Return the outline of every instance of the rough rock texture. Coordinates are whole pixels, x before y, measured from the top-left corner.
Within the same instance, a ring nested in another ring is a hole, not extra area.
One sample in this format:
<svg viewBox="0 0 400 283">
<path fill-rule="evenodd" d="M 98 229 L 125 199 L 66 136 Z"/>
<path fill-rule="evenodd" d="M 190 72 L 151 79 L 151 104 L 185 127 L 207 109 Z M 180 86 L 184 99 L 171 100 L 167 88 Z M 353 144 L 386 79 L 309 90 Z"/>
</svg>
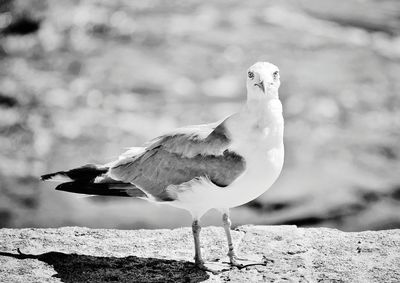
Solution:
<svg viewBox="0 0 400 283">
<path fill-rule="evenodd" d="M 253 266 L 240 270 L 234 268 L 216 275 L 195 269 L 192 264 L 193 250 L 192 236 L 189 228 L 170 230 L 112 230 L 71 227 L 56 229 L 0 229 L 0 282 L 203 282 L 340 282 L 400 282 L 400 230 L 390 230 L 374 232 L 347 233 L 325 228 L 298 228 L 294 226 L 243 226 L 234 231 L 234 240 L 242 257 L 264 256 L 275 260 L 264 266 Z M 209 261 L 222 257 L 222 266 L 226 249 L 225 237 L 222 227 L 207 227 L 202 230 L 201 237 L 205 259 Z M 18 254 L 17 248 L 23 253 Z"/>
</svg>

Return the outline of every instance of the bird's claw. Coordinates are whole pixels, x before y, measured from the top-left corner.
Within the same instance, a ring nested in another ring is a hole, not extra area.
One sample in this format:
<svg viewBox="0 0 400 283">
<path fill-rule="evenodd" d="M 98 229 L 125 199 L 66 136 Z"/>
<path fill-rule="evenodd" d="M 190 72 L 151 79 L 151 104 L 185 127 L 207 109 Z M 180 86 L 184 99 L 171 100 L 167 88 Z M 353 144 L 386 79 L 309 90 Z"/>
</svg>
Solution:
<svg viewBox="0 0 400 283">
<path fill-rule="evenodd" d="M 199 262 L 195 262 L 195 267 L 199 269 L 207 272 L 211 272 L 212 274 L 217 275 L 221 273 L 229 270 L 230 269 L 226 269 L 216 270 L 212 269 L 205 265 L 204 261 L 197 261 Z"/>
<path fill-rule="evenodd" d="M 230 265 L 239 269 L 242 269 L 247 267 L 260 265 L 265 266 L 266 266 L 268 262 L 274 263 L 273 262 L 275 261 L 272 259 L 270 259 L 264 256 L 263 257 L 261 261 L 255 261 L 243 258 L 239 258 L 239 257 L 235 255 L 231 255 L 230 258 Z"/>
<path fill-rule="evenodd" d="M 234 267 L 238 267 L 236 268 L 241 269 L 245 267 L 245 265 L 241 263 L 239 263 L 237 259 L 233 259 L 233 257 L 230 261 L 230 265 Z"/>
<path fill-rule="evenodd" d="M 213 263 L 225 263 L 230 265 L 230 268 L 218 269 L 219 270 L 213 269 L 211 268 L 206 265 L 204 261 L 201 260 L 195 261 L 195 266 L 199 269 L 207 272 L 211 272 L 212 274 L 217 275 L 223 272 L 231 270 L 234 266 L 240 270 L 251 266 L 266 266 L 269 262 L 273 263 L 275 261 L 272 259 L 270 259 L 265 256 L 263 256 L 261 260 L 254 260 L 242 258 L 238 257 L 236 254 L 232 254 L 230 255 L 229 256 L 229 262 L 221 261 L 219 260 L 221 259 L 215 259 L 210 262 L 211 266 Z"/>
</svg>

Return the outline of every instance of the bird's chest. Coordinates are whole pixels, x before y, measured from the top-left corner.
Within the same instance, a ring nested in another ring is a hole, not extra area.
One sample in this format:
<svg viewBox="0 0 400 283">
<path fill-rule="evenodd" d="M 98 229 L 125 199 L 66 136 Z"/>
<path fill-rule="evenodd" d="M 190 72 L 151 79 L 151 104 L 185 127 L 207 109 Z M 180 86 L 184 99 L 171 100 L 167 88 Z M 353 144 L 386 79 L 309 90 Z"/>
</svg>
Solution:
<svg viewBox="0 0 400 283">
<path fill-rule="evenodd" d="M 260 146 L 259 150 L 247 150 L 240 153 L 244 158 L 246 162 L 246 168 L 242 175 L 225 191 L 220 192 L 227 194 L 222 198 L 227 200 L 226 207 L 233 207 L 241 205 L 250 201 L 258 197 L 271 187 L 278 177 L 282 169 L 284 158 L 284 148 L 282 143 L 280 146 L 265 148 L 264 146 Z"/>
<path fill-rule="evenodd" d="M 284 124 L 282 114 L 278 115 L 266 115 L 259 117 L 250 116 L 238 123 L 232 132 L 233 136 L 232 143 L 230 147 L 235 152 L 240 152 L 252 155 L 253 153 L 257 154 L 262 153 L 269 154 L 270 151 L 277 147 L 281 146 L 283 142 L 283 130 Z"/>
<path fill-rule="evenodd" d="M 280 174 L 284 160 L 283 131 L 283 118 L 281 112 L 277 111 L 261 115 L 248 116 L 247 119 L 242 119 L 234 131 L 235 136 L 231 145 L 231 149 L 243 157 L 246 162 L 246 170 L 235 183 L 231 186 L 230 196 L 235 206 L 251 200 L 257 197 L 264 192 L 273 184 Z"/>
</svg>

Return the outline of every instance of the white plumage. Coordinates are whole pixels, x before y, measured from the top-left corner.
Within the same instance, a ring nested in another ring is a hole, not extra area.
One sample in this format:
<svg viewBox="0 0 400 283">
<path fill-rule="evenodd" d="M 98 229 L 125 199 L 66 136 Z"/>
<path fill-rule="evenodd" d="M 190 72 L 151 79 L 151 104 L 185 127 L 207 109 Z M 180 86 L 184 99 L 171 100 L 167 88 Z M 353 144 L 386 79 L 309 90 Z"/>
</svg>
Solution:
<svg viewBox="0 0 400 283">
<path fill-rule="evenodd" d="M 200 230 L 199 220 L 204 213 L 213 208 L 220 210 L 223 214 L 224 225 L 228 240 L 230 261 L 234 265 L 239 265 L 233 247 L 230 234 L 229 208 L 239 206 L 256 198 L 267 190 L 275 182 L 281 171 L 284 159 L 282 106 L 278 94 L 280 84 L 278 67 L 266 62 L 259 62 L 248 68 L 247 79 L 247 101 L 240 112 L 234 114 L 219 122 L 182 128 L 153 140 L 144 147 L 135 147 L 122 154 L 117 161 L 104 165 L 89 165 L 68 171 L 63 171 L 42 176 L 45 181 L 62 176 L 74 181 L 59 185 L 56 189 L 79 193 L 130 196 L 134 196 L 188 210 L 193 216 L 193 231 L 195 243 L 195 263 L 201 268 L 207 270 L 201 257 L 199 234 Z"/>
</svg>

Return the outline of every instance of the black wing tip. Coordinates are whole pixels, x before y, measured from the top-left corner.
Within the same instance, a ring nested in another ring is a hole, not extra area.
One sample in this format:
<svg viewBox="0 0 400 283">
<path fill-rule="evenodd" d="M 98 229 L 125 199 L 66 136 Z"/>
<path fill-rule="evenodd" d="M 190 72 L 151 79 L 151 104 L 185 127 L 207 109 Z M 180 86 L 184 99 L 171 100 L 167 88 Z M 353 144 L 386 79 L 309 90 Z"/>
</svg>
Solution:
<svg viewBox="0 0 400 283">
<path fill-rule="evenodd" d="M 49 174 L 41 175 L 40 178 L 41 181 L 45 181 L 50 179 L 59 173 L 53 173 Z"/>
<path fill-rule="evenodd" d="M 126 197 L 140 197 L 147 196 L 143 192 L 138 189 L 131 189 L 122 187 L 120 188 L 112 188 L 112 186 L 117 184 L 109 183 L 93 183 L 79 182 L 74 181 L 70 182 L 66 182 L 59 185 L 54 190 L 72 193 L 91 195 L 105 196 Z M 131 184 L 124 183 L 119 185 L 131 186 Z"/>
<path fill-rule="evenodd" d="M 86 165 L 66 171 L 61 171 L 40 176 L 40 180 L 45 181 L 49 180 L 58 175 L 68 178 L 71 180 L 86 182 L 88 182 L 93 181 L 96 177 L 106 173 L 109 169 L 109 167 L 92 164 L 86 164 Z"/>
</svg>

